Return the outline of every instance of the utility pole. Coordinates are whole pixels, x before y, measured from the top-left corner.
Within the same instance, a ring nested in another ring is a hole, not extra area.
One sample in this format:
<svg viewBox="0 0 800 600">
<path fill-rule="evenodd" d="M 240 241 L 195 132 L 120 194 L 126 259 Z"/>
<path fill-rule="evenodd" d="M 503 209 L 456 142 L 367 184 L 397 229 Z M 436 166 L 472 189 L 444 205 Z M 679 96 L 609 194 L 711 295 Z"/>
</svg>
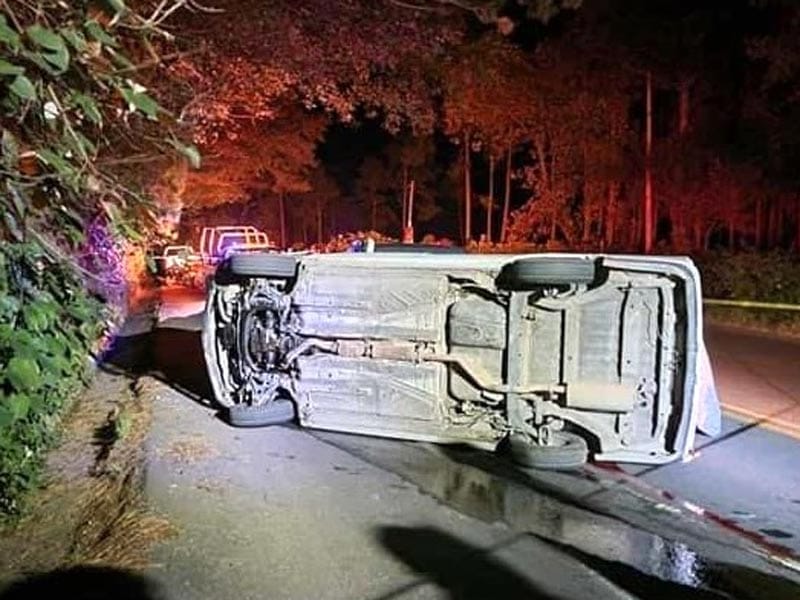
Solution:
<svg viewBox="0 0 800 600">
<path fill-rule="evenodd" d="M 487 243 L 492 243 L 492 222 L 494 206 L 494 186 L 495 164 L 495 158 L 493 153 L 490 153 L 489 162 L 490 160 L 489 169 L 489 195 L 487 203 L 486 226 L 486 239 Z"/>
<path fill-rule="evenodd" d="M 508 221 L 510 209 L 511 183 L 511 170 L 512 148 L 509 144 L 506 155 L 504 199 L 501 229 L 501 236 L 500 241 L 504 244 L 507 240 Z"/>
<path fill-rule="evenodd" d="M 471 240 L 471 209 L 472 199 L 471 176 L 471 163 L 470 150 L 471 142 L 468 130 L 464 135 L 464 167 L 465 221 L 464 244 L 468 245 Z"/>
<path fill-rule="evenodd" d="M 280 225 L 281 247 L 282 250 L 285 250 L 287 246 L 287 232 L 286 225 L 285 202 L 285 196 L 284 192 L 279 192 L 279 211 Z"/>
<path fill-rule="evenodd" d="M 407 196 L 406 223 L 404 223 L 403 238 L 403 242 L 410 244 L 414 243 L 413 213 L 413 209 L 415 185 L 415 181 L 412 179 L 408 187 Z"/>
<path fill-rule="evenodd" d="M 654 239 L 654 216 L 652 192 L 651 154 L 652 152 L 652 136 L 653 132 L 652 127 L 652 107 L 653 103 L 652 92 L 652 80 L 651 73 L 648 71 L 646 75 L 646 124 L 645 147 L 645 172 L 644 195 L 643 225 L 644 229 L 644 253 L 648 254 L 652 252 Z"/>
</svg>

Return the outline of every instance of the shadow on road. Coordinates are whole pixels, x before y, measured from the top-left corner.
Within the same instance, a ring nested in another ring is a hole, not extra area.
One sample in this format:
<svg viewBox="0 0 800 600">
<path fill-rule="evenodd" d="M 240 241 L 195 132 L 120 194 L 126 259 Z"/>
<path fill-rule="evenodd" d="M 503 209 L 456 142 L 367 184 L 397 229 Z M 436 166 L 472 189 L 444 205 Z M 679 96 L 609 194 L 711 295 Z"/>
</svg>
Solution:
<svg viewBox="0 0 800 600">
<path fill-rule="evenodd" d="M 436 528 L 426 527 L 421 528 L 389 526 L 378 528 L 377 537 L 382 546 L 418 574 L 417 580 L 382 596 L 377 600 L 388 600 L 403 597 L 410 592 L 427 584 L 435 584 L 454 600 L 475 600 L 494 597 L 508 599 L 537 599 L 553 597 L 517 571 L 506 566 L 494 553 L 510 546 L 528 536 L 590 569 L 598 579 L 604 579 L 623 591 L 640 598 L 678 598 L 690 600 L 726 600 L 732 598 L 744 600 L 794 600 L 800 597 L 800 586 L 786 579 L 738 565 L 706 563 L 694 574 L 696 585 L 687 585 L 645 573 L 633 567 L 586 553 L 572 546 L 530 534 L 520 534 L 493 547 L 485 548 L 476 547 Z M 559 573 L 536 573 L 543 578 L 557 578 Z M 534 573 L 538 565 L 530 564 L 530 572 Z M 685 565 L 690 570 L 699 565 Z"/>
<path fill-rule="evenodd" d="M 464 542 L 445 532 L 432 528 L 382 527 L 377 532 L 378 539 L 385 548 L 411 568 L 420 576 L 421 580 L 382 596 L 379 600 L 387 600 L 404 596 L 412 589 L 432 582 L 447 592 L 450 598 L 462 600 L 483 600 L 487 598 L 520 599 L 545 599 L 553 597 L 538 589 L 529 581 L 490 555 L 491 549 L 482 549 Z"/>
<path fill-rule="evenodd" d="M 121 336 L 117 338 L 103 360 L 101 368 L 130 376 L 150 375 L 197 402 L 207 406 L 211 405 L 212 391 L 207 375 L 199 331 L 166 327 L 161 327 L 148 332 L 130 336 Z"/>
<path fill-rule="evenodd" d="M 551 540 L 537 538 L 577 560 L 616 585 L 637 597 L 644 598 L 685 598 L 691 600 L 712 600 L 734 598 L 741 600 L 795 600 L 800 597 L 800 586 L 786 579 L 739 565 L 714 563 L 706 563 L 697 571 L 698 587 L 693 587 L 660 579 L 646 574 L 628 565 L 586 553 L 574 547 Z"/>
<path fill-rule="evenodd" d="M 166 597 L 155 583 L 135 573 L 110 568 L 82 566 L 64 570 L 58 570 L 42 574 L 36 574 L 14 583 L 0 591 L 0 600 L 27 600 L 35 598 L 63 598 L 71 600 L 96 600 L 110 598 L 117 600 L 160 600 Z"/>
</svg>

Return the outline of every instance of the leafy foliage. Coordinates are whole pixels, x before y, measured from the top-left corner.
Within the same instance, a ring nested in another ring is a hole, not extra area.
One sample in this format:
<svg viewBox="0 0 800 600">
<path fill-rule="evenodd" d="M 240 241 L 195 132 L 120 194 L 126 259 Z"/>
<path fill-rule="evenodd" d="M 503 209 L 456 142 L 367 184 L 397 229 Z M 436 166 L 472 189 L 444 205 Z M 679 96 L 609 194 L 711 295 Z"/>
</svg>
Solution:
<svg viewBox="0 0 800 600">
<path fill-rule="evenodd" d="M 141 239 L 142 225 L 152 221 L 153 207 L 140 189 L 141 177 L 123 169 L 132 155 L 183 156 L 185 161 L 200 164 L 197 150 L 168 131 L 172 119 L 138 78 L 142 58 L 156 55 L 154 44 L 170 37 L 158 27 L 164 16 L 186 2 L 160 2 L 149 19 L 142 18 L 122 0 L 88 1 L 33 0 L 24 2 L 2 2 L 0 16 L 0 209 L 4 218 L 0 222 L 0 513 L 17 511 L 22 493 L 34 484 L 44 449 L 53 438 L 61 407 L 87 378 L 87 353 L 97 341 L 103 328 L 104 307 L 87 292 L 99 278 L 105 284 L 121 285 L 122 240 Z M 97 289 L 108 298 L 106 285 Z"/>
<path fill-rule="evenodd" d="M 240 132 L 232 139 L 220 140 L 207 155 L 204 168 L 195 172 L 187 172 L 182 199 L 192 206 L 207 206 L 244 199 L 255 191 L 290 194 L 304 193 L 310 190 L 309 176 L 316 164 L 315 150 L 325 128 L 325 118 L 320 115 L 304 114 L 300 106 L 283 110 L 272 122 L 263 122 Z"/>
<path fill-rule="evenodd" d="M 701 254 L 695 258 L 703 278 L 703 287 L 704 295 L 713 298 L 778 302 L 793 304 L 800 304 L 800 261 L 797 256 L 786 252 L 775 251 L 763 254 L 720 252 Z"/>
<path fill-rule="evenodd" d="M 87 295 L 84 284 L 70 267 L 51 258 L 39 245 L 0 242 L 0 379 L 0 514 L 19 511 L 21 495 L 35 485 L 44 450 L 53 441 L 60 413 L 68 399 L 89 377 L 87 354 L 94 345 L 104 326 L 103 319 L 105 312 L 100 302 Z"/>
<path fill-rule="evenodd" d="M 135 235 L 136 228 L 127 223 L 150 215 L 145 198 L 125 182 L 116 171 L 102 166 L 111 155 L 118 163 L 130 145 L 150 147 L 154 153 L 175 152 L 152 131 L 154 124 L 164 112 L 145 86 L 131 78 L 136 69 L 127 53 L 134 57 L 159 33 L 119 1 L 106 3 L 106 11 L 89 2 L 64 3 L 53 0 L 40 0 L 36 3 L 4 3 L 7 12 L 0 14 L 0 109 L 2 116 L 2 193 L 0 200 L 5 220 L 0 226 L 0 238 L 21 241 L 30 235 L 47 237 L 64 248 L 74 247 L 82 240 L 84 219 L 101 211 L 124 235 Z M 195 159 L 196 150 L 170 138 L 178 152 Z"/>
</svg>

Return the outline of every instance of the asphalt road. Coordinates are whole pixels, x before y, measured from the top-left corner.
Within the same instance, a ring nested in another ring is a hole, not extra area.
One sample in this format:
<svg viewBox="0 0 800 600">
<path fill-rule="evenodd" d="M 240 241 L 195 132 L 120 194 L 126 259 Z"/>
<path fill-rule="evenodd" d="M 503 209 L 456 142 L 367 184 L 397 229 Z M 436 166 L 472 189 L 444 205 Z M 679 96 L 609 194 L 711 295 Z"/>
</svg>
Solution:
<svg viewBox="0 0 800 600">
<path fill-rule="evenodd" d="M 230 428 L 210 405 L 199 342 L 197 313 L 203 301 L 182 292 L 167 294 L 158 329 L 120 342 L 142 346 L 141 363 L 122 366 L 153 374 L 163 381 L 148 447 L 147 497 L 153 506 L 176 524 L 181 534 L 157 547 L 150 576 L 168 598 L 646 598 L 670 596 L 692 598 L 800 598 L 800 488 L 797 439 L 764 427 L 783 427 L 756 415 L 750 423 L 727 415 L 722 437 L 701 441 L 701 450 L 693 462 L 654 468 L 593 464 L 574 474 L 522 471 L 488 453 L 283 427 L 248 430 Z M 798 346 L 725 329 L 710 329 L 708 340 L 723 403 L 731 399 L 757 415 L 789 406 L 795 373 L 782 363 L 782 353 L 798 352 Z"/>
</svg>

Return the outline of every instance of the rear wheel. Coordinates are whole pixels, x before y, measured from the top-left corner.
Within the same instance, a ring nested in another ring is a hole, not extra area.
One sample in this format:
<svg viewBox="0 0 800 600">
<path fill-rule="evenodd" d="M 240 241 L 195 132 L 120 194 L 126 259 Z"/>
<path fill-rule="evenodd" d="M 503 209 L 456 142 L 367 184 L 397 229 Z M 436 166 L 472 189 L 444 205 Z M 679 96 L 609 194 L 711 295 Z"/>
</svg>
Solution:
<svg viewBox="0 0 800 600">
<path fill-rule="evenodd" d="M 596 275 L 596 266 L 593 260 L 581 257 L 561 257 L 557 258 L 543 257 L 520 260 L 507 264 L 501 272 L 498 278 L 498 285 L 502 288 L 512 290 L 527 290 L 544 286 L 555 286 L 577 284 L 589 284 L 595 281 Z"/>
<path fill-rule="evenodd" d="M 255 254 L 234 254 L 229 257 L 228 266 L 231 273 L 239 276 L 284 279 L 290 279 L 295 276 L 297 269 L 297 261 L 294 257 L 276 254 L 253 253 Z"/>
<path fill-rule="evenodd" d="M 533 444 L 527 436 L 519 434 L 512 434 L 508 440 L 508 451 L 513 461 L 523 466 L 548 470 L 575 469 L 585 464 L 588 456 L 588 447 L 585 440 L 578 435 L 568 432 L 559 431 L 552 434 L 549 446 Z"/>
<path fill-rule="evenodd" d="M 259 427 L 287 423 L 293 421 L 295 417 L 295 410 L 293 402 L 287 399 L 279 398 L 262 405 L 257 405 L 235 404 L 229 407 L 228 412 L 229 422 L 233 425 L 239 427 Z"/>
</svg>

